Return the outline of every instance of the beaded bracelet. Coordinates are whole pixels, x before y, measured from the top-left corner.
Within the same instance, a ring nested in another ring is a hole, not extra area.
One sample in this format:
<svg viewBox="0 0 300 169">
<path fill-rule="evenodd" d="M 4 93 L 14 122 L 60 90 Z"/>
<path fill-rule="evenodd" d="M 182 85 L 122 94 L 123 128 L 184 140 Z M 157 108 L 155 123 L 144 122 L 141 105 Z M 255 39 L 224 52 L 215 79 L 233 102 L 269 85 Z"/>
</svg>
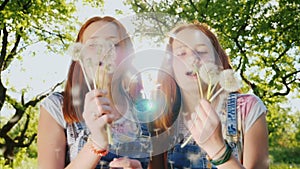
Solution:
<svg viewBox="0 0 300 169">
<path fill-rule="evenodd" d="M 210 158 L 207 159 L 215 166 L 217 166 L 223 164 L 229 160 L 231 156 L 233 150 L 232 149 L 226 140 L 225 141 L 226 149 L 224 153 L 223 152 L 222 156 L 215 160 L 214 160 Z"/>
<path fill-rule="evenodd" d="M 105 156 L 107 155 L 109 151 L 106 149 L 104 149 L 99 146 L 98 145 L 91 137 L 88 137 L 88 142 L 87 142 L 92 153 L 93 153 L 98 156 L 103 157 L 101 156 Z"/>
</svg>

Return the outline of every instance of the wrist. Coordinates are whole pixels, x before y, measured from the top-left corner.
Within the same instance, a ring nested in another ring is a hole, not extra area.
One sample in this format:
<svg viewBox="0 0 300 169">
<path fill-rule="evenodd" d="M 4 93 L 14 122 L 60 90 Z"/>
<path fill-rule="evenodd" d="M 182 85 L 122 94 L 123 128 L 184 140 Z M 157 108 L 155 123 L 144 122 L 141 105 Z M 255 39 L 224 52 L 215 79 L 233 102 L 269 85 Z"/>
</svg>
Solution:
<svg viewBox="0 0 300 169">
<path fill-rule="evenodd" d="M 107 137 L 102 136 L 98 134 L 99 135 L 94 134 L 90 134 L 88 137 L 88 140 L 92 141 L 92 142 L 100 148 L 104 148 L 103 149 L 108 147 L 108 142 Z"/>
<path fill-rule="evenodd" d="M 225 149 L 224 148 L 221 148 L 225 150 L 223 150 L 219 152 L 217 156 L 212 158 L 207 155 L 207 159 L 214 165 L 216 166 L 226 163 L 230 158 L 233 150 L 232 149 L 229 144 L 228 144 L 226 140 L 225 141 Z"/>
<path fill-rule="evenodd" d="M 89 136 L 87 142 L 88 147 L 92 153 L 96 155 L 101 157 L 107 155 L 108 153 L 108 149 L 107 145 L 106 147 L 104 147 L 95 142 L 91 136 Z"/>
<path fill-rule="evenodd" d="M 210 156 L 210 159 L 214 159 L 218 157 L 224 153 L 226 149 L 226 145 L 225 141 L 221 141 L 223 142 L 216 143 L 210 144 L 212 145 L 207 146 L 207 151 L 206 151 L 209 158 Z"/>
<path fill-rule="evenodd" d="M 208 154 L 209 159 L 213 159 L 211 160 L 218 159 L 221 155 L 222 157 L 222 153 L 223 155 L 226 150 L 226 144 L 224 143 L 219 149 L 212 154 Z"/>
</svg>

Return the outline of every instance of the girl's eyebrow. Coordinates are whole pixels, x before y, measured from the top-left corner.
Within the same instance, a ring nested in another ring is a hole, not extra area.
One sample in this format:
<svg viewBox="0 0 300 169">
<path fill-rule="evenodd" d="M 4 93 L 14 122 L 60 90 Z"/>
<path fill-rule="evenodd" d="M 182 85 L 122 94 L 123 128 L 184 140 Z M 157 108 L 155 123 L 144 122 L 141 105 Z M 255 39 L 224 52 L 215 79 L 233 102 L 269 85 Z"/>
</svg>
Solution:
<svg viewBox="0 0 300 169">
<path fill-rule="evenodd" d="M 108 37 L 104 38 L 106 39 L 113 39 L 118 37 L 116 36 L 110 36 Z M 100 38 L 100 36 L 93 36 L 89 39 L 95 39 Z"/>
<path fill-rule="evenodd" d="M 196 47 L 201 46 L 207 46 L 204 44 L 197 44 Z"/>
</svg>

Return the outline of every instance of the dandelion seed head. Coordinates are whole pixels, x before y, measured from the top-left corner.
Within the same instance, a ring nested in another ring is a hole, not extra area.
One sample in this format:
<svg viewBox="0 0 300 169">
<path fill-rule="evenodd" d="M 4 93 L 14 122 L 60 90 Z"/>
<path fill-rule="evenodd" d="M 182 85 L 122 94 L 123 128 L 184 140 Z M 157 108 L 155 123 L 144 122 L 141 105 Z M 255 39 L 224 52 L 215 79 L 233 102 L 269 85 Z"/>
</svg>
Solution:
<svg viewBox="0 0 300 169">
<path fill-rule="evenodd" d="M 81 51 L 82 47 L 83 49 L 83 44 L 82 44 L 78 42 L 73 44 L 69 47 L 68 52 L 72 57 L 72 60 L 77 61 L 81 59 L 81 53 L 80 55 Z"/>
<path fill-rule="evenodd" d="M 206 64 L 201 66 L 199 70 L 199 74 L 201 78 L 206 84 L 214 85 L 214 84 L 218 83 L 220 74 L 220 69 L 219 71 L 218 66 L 212 63 L 208 63 Z"/>
<path fill-rule="evenodd" d="M 225 90 L 229 92 L 233 92 L 239 90 L 241 87 L 241 82 L 235 75 L 234 71 L 231 69 L 227 69 L 223 70 L 220 74 L 220 83 L 221 87 Z"/>
</svg>

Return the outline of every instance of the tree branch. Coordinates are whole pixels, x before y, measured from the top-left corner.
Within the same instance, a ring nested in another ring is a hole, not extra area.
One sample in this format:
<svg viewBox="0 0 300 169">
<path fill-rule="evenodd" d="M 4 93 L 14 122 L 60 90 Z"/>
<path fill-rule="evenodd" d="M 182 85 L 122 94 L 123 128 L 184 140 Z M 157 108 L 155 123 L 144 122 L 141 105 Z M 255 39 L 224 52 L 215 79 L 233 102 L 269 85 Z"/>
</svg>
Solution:
<svg viewBox="0 0 300 169">
<path fill-rule="evenodd" d="M 300 70 L 298 70 L 296 71 L 291 73 L 283 77 L 282 78 L 282 82 L 284 85 L 286 89 L 286 91 L 284 92 L 277 92 L 272 95 L 273 97 L 276 96 L 284 96 L 288 95 L 291 89 L 290 89 L 289 85 L 295 81 L 299 79 L 296 79 L 296 78 L 292 80 L 289 82 L 286 80 L 290 77 L 296 75 L 299 73 L 300 73 Z"/>
<path fill-rule="evenodd" d="M 32 28 L 39 30 L 52 36 L 55 36 L 59 38 L 63 45 L 65 45 L 64 39 L 65 39 L 64 35 L 63 35 L 59 33 L 53 33 L 53 32 L 38 28 L 37 26 L 32 26 Z"/>
<path fill-rule="evenodd" d="M 2 45 L 1 50 L 0 63 L 0 67 L 2 71 L 3 64 L 5 59 L 5 57 L 7 53 L 8 37 L 8 32 L 5 24 L 4 27 L 2 31 L 3 31 Z"/>
<path fill-rule="evenodd" d="M 192 0 L 189 0 L 189 1 L 191 5 L 194 9 L 196 11 L 199 13 L 199 11 L 195 5 Z"/>
<path fill-rule="evenodd" d="M 15 55 L 16 57 L 17 49 L 18 47 L 21 39 L 21 35 L 20 34 L 16 32 L 16 40 L 14 44 L 14 46 L 6 58 L 4 62 L 2 67 L 2 71 L 6 70 L 8 66 L 9 66 L 11 62 L 14 58 Z M 21 32 L 23 30 L 22 26 L 19 30 Z"/>
<path fill-rule="evenodd" d="M 30 116 L 28 113 L 27 116 L 25 117 L 27 117 L 25 122 L 24 127 L 22 130 L 20 135 L 14 138 L 14 142 L 17 143 L 22 143 L 25 139 L 26 138 L 25 134 L 28 128 L 30 120 Z"/>
<path fill-rule="evenodd" d="M 8 42 L 8 32 L 6 28 L 6 27 L 5 23 L 4 26 L 2 30 L 3 31 L 2 44 L 0 56 L 0 69 L 1 67 L 0 76 L 0 110 L 1 110 L 4 104 L 5 100 L 6 93 L 7 89 L 4 86 L 2 82 L 2 77 L 1 79 L 2 73 L 2 69 L 5 57 L 7 53 L 6 53 Z"/>
<path fill-rule="evenodd" d="M 33 107 L 44 98 L 46 97 L 60 85 L 64 82 L 63 81 L 57 84 L 53 87 L 51 89 L 48 93 L 41 94 L 29 101 L 25 104 L 21 104 L 19 103 L 14 99 L 7 95 L 6 96 L 7 102 L 11 104 L 16 110 L 15 114 L 12 117 L 2 128 L 0 131 L 0 137 L 4 137 L 19 121 L 22 117 L 28 107 L 32 106 Z"/>
<path fill-rule="evenodd" d="M 275 63 L 279 61 L 277 60 L 280 60 L 286 53 L 290 48 L 286 47 L 284 51 L 277 57 L 279 58 L 275 58 L 277 59 L 273 62 Z"/>
<path fill-rule="evenodd" d="M 6 0 L 1 4 L 0 9 L 1 12 L 5 7 L 9 1 L 10 0 Z"/>
<path fill-rule="evenodd" d="M 246 63 L 248 63 L 248 61 L 244 50 L 243 50 L 241 45 L 239 44 L 237 36 L 235 39 L 234 37 L 234 41 L 238 48 L 242 56 L 241 60 L 240 58 L 241 62 L 241 68 L 240 75 L 243 81 L 245 81 L 247 85 L 248 84 L 254 92 L 255 91 L 256 91 L 257 86 L 253 83 L 250 82 L 244 75 Z M 255 94 L 257 94 L 256 92 Z"/>
<path fill-rule="evenodd" d="M 24 142 L 16 143 L 15 142 L 15 146 L 20 147 L 27 147 L 32 144 L 32 143 L 35 139 L 35 138 L 37 135 L 35 132 L 30 139 L 28 143 L 22 143 Z"/>
</svg>

